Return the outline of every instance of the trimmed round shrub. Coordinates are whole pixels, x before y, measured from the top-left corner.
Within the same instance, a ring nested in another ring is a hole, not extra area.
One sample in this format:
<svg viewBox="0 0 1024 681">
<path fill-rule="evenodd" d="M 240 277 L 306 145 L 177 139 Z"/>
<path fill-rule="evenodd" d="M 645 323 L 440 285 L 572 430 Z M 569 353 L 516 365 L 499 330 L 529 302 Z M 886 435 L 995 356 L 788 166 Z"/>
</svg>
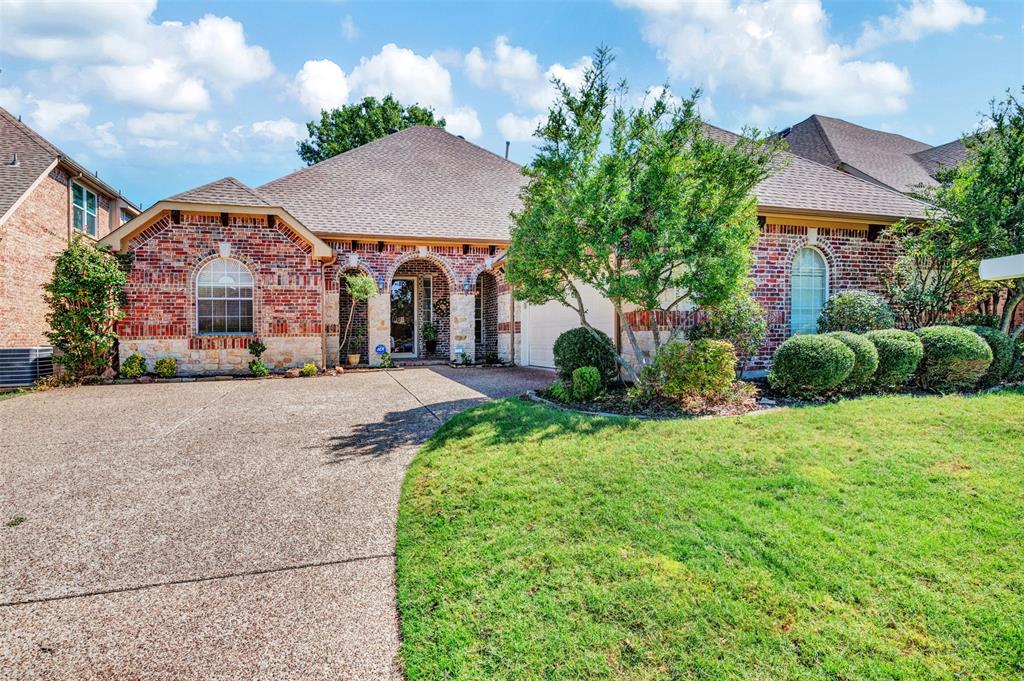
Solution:
<svg viewBox="0 0 1024 681">
<path fill-rule="evenodd" d="M 892 328 L 895 324 L 895 317 L 889 305 L 880 295 L 865 291 L 844 291 L 833 296 L 826 302 L 818 319 L 818 333 L 845 331 L 860 334 L 873 330 Z"/>
<path fill-rule="evenodd" d="M 573 372 L 572 383 L 572 392 L 575 399 L 582 402 L 586 402 L 595 398 L 602 393 L 603 389 L 600 373 L 595 367 L 587 366 L 578 368 Z"/>
<path fill-rule="evenodd" d="M 855 354 L 855 364 L 843 385 L 843 389 L 850 392 L 862 390 L 871 385 L 873 377 L 879 366 L 879 354 L 872 342 L 865 336 L 843 331 L 825 334 L 844 343 Z"/>
<path fill-rule="evenodd" d="M 645 379 L 654 385 L 659 394 L 677 400 L 715 400 L 723 396 L 731 386 L 735 376 L 736 354 L 731 344 L 726 341 L 704 339 L 690 342 L 677 341 L 661 346 L 650 367 L 645 370 Z"/>
<path fill-rule="evenodd" d="M 992 351 L 983 338 L 969 329 L 944 325 L 921 328 L 916 332 L 921 338 L 924 348 L 924 356 L 918 368 L 917 379 L 920 386 L 926 390 L 943 393 L 974 389 L 985 374 L 993 360 Z"/>
<path fill-rule="evenodd" d="M 762 307 L 751 295 L 746 293 L 732 297 L 719 306 L 707 309 L 707 316 L 699 321 L 688 333 L 687 337 L 691 340 L 709 339 L 727 341 L 731 343 L 740 364 L 739 369 L 758 352 L 767 334 L 767 317 Z"/>
<path fill-rule="evenodd" d="M 924 349 L 921 339 L 913 332 L 895 329 L 869 331 L 865 336 L 874 346 L 878 355 L 879 363 L 872 382 L 875 387 L 885 389 L 897 388 L 906 385 L 911 379 L 918 367 L 924 353 Z"/>
<path fill-rule="evenodd" d="M 141 377 L 147 370 L 147 364 L 145 359 L 140 353 L 133 353 L 121 363 L 119 374 L 121 378 L 128 379 L 135 379 Z"/>
<path fill-rule="evenodd" d="M 997 385 L 1009 376 L 1015 357 L 1015 350 L 1012 338 L 1007 334 L 996 328 L 988 326 L 972 326 L 966 327 L 983 338 L 988 345 L 994 358 L 987 371 L 981 379 L 980 384 L 986 387 Z"/>
<path fill-rule="evenodd" d="M 556 340 L 553 349 L 555 365 L 561 379 L 571 385 L 573 372 L 580 367 L 591 366 L 596 368 L 600 375 L 603 387 L 617 376 L 617 367 L 611 339 L 601 331 L 588 329 L 583 326 L 563 332 Z"/>
<path fill-rule="evenodd" d="M 773 355 L 771 368 L 768 375 L 768 382 L 773 389 L 790 397 L 809 398 L 820 397 L 838 388 L 850 375 L 856 362 L 855 353 L 838 339 L 825 335 L 798 335 L 790 338 L 777 348 Z"/>
<path fill-rule="evenodd" d="M 172 357 L 166 357 L 156 360 L 154 366 L 154 370 L 157 375 L 162 378 L 172 378 L 176 376 L 177 372 L 177 365 L 176 358 Z"/>
<path fill-rule="evenodd" d="M 300 369 L 300 374 L 305 377 L 310 377 L 318 375 L 318 369 L 316 365 L 312 362 L 308 362 Z"/>
</svg>

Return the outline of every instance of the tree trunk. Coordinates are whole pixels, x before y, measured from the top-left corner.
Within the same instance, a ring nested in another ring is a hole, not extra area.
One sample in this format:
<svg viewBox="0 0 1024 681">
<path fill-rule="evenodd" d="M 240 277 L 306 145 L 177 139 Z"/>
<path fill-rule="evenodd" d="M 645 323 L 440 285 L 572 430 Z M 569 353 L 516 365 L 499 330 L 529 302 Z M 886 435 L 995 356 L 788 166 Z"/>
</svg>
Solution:
<svg viewBox="0 0 1024 681">
<path fill-rule="evenodd" d="M 1024 301 L 1024 280 L 1018 280 L 1013 287 L 1008 290 L 1007 297 L 1002 314 L 1001 324 L 1000 328 L 1005 333 L 1010 333 L 1011 328 L 1017 307 Z"/>
</svg>

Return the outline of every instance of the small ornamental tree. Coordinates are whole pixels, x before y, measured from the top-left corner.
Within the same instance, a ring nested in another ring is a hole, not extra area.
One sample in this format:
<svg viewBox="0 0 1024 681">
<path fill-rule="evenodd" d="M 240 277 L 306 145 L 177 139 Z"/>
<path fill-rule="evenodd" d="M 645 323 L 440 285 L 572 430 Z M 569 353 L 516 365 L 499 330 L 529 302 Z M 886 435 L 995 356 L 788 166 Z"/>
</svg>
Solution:
<svg viewBox="0 0 1024 681">
<path fill-rule="evenodd" d="M 112 255 L 89 244 L 77 236 L 57 258 L 52 278 L 44 287 L 44 298 L 51 310 L 46 317 L 51 330 L 46 336 L 56 350 L 54 361 L 63 367 L 71 377 L 78 378 L 89 375 L 98 375 L 111 366 L 111 352 L 116 341 L 115 324 L 123 317 L 124 289 L 128 277 L 119 262 Z"/>
<path fill-rule="evenodd" d="M 521 194 L 523 209 L 515 213 L 505 276 L 519 299 L 536 304 L 556 300 L 574 310 L 585 328 L 592 329 L 580 289 L 585 283 L 613 304 L 634 360 L 616 352 L 616 360 L 633 382 L 642 382 L 641 371 L 651 360 L 625 319 L 629 307 L 658 312 L 650 315 L 654 352 L 679 337 L 682 327 L 663 333 L 658 324 L 686 301 L 701 306 L 717 306 L 745 287 L 758 230 L 753 189 L 778 167 L 781 141 L 752 130 L 739 137 L 707 127 L 697 113 L 698 90 L 676 107 L 665 91 L 652 102 L 629 108 L 625 83 L 613 89 L 607 77 L 612 58 L 608 49 L 599 48 L 577 92 L 555 78 L 559 96 L 535 134 L 542 141 L 537 155 L 525 172 L 530 181 Z"/>
<path fill-rule="evenodd" d="M 351 339 L 350 334 L 355 311 L 358 303 L 367 301 L 378 293 L 377 285 L 371 276 L 364 273 L 358 274 L 344 274 L 346 289 L 351 299 L 345 330 L 341 344 L 346 352 L 350 352 L 349 344 Z"/>
<path fill-rule="evenodd" d="M 360 102 L 346 105 L 334 109 L 321 111 L 320 120 L 306 123 L 308 139 L 298 143 L 298 154 L 302 160 L 311 165 L 388 135 L 392 131 L 418 125 L 445 128 L 446 119 L 436 117 L 431 109 L 415 104 L 404 106 L 389 94 L 379 100 L 371 96 L 364 97 Z"/>
</svg>

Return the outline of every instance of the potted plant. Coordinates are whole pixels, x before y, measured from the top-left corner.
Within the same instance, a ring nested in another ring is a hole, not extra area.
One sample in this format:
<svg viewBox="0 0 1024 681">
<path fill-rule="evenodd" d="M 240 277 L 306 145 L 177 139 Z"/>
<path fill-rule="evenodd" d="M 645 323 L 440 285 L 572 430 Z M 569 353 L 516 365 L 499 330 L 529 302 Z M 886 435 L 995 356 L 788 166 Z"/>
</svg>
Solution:
<svg viewBox="0 0 1024 681">
<path fill-rule="evenodd" d="M 358 328 L 351 333 L 349 340 L 349 344 L 346 349 L 347 353 L 347 362 L 349 366 L 355 366 L 359 364 L 361 357 L 360 347 L 361 349 L 365 341 L 365 330 Z"/>
<path fill-rule="evenodd" d="M 436 325 L 430 321 L 424 321 L 421 326 L 421 334 L 425 344 L 427 353 L 432 354 L 436 353 L 438 341 L 438 329 Z"/>
<path fill-rule="evenodd" d="M 341 346 L 345 348 L 349 365 L 353 366 L 358 364 L 361 352 L 359 350 L 365 340 L 365 331 L 359 329 L 350 337 L 355 310 L 358 303 L 362 301 L 367 301 L 378 293 L 377 285 L 373 278 L 366 274 L 345 274 L 346 289 L 351 298 L 351 302 L 344 334 L 342 338 Z M 356 352 L 351 351 L 355 348 Z"/>
</svg>

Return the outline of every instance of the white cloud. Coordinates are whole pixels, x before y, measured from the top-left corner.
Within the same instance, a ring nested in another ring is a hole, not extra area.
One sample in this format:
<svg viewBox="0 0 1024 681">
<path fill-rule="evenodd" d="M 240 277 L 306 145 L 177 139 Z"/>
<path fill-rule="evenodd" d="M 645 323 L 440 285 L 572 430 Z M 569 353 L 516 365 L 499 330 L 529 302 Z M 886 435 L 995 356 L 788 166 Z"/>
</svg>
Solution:
<svg viewBox="0 0 1024 681">
<path fill-rule="evenodd" d="M 286 142 L 291 144 L 305 137 L 306 131 L 303 126 L 287 118 L 283 117 L 279 119 L 254 122 L 249 126 L 249 130 L 253 136 L 273 142 Z"/>
<path fill-rule="evenodd" d="M 148 112 L 140 116 L 126 120 L 126 129 L 133 136 L 149 145 L 170 146 L 182 141 L 210 141 L 220 133 L 220 124 L 213 119 L 198 123 L 195 114 L 189 113 Z"/>
<path fill-rule="evenodd" d="M 0 105 L 16 116 L 21 114 L 25 103 L 25 98 L 21 89 L 17 87 L 0 88 Z"/>
<path fill-rule="evenodd" d="M 481 136 L 482 132 L 482 127 L 475 110 L 468 107 L 460 107 L 443 112 L 442 113 L 446 121 L 446 129 L 453 134 L 462 136 L 468 139 L 475 139 Z"/>
<path fill-rule="evenodd" d="M 581 86 L 584 72 L 591 64 L 590 58 L 584 56 L 568 67 L 556 62 L 546 69 L 542 67 L 537 56 L 524 48 L 510 44 L 507 36 L 498 36 L 495 40 L 492 56 L 488 57 L 479 47 L 475 47 L 464 57 L 464 69 L 469 79 L 477 86 L 500 90 L 511 96 L 516 103 L 535 111 L 546 110 L 554 100 L 557 93 L 551 82 L 552 78 L 557 78 L 573 88 Z"/>
<path fill-rule="evenodd" d="M 530 141 L 534 139 L 533 135 L 536 129 L 546 118 L 546 114 L 538 114 L 534 116 L 522 116 L 511 112 L 503 115 L 497 120 L 497 126 L 503 137 L 509 141 Z"/>
<path fill-rule="evenodd" d="M 341 32 L 346 41 L 351 41 L 357 38 L 359 34 L 359 29 L 350 15 L 346 15 L 342 20 L 341 25 Z"/>
<path fill-rule="evenodd" d="M 151 16 L 156 8 L 156 0 L 125 0 L 121 2 L 71 2 L 60 0 L 5 0 L 3 7 L 4 34 L 0 51 L 19 57 L 53 63 L 55 69 L 77 85 L 98 85 L 117 100 L 160 110 L 193 111 L 209 108 L 211 101 L 207 85 L 214 87 L 224 98 L 230 98 L 237 88 L 269 77 L 274 71 L 267 49 L 247 44 L 242 24 L 230 18 L 208 14 L 189 24 L 171 21 L 156 23 Z"/>
<path fill-rule="evenodd" d="M 424 57 L 406 48 L 401 48 L 392 43 L 384 46 L 378 54 L 368 58 L 362 58 L 350 75 L 353 88 L 368 96 L 382 97 L 390 93 L 405 105 L 417 103 L 421 105 L 442 108 L 451 106 L 453 98 L 450 73 L 433 56 Z"/>
<path fill-rule="evenodd" d="M 866 52 L 886 43 L 897 42 L 914 42 L 931 33 L 950 32 L 963 25 L 978 25 L 985 21 L 986 13 L 983 8 L 970 5 L 962 0 L 913 0 L 910 5 L 900 5 L 895 16 L 882 15 L 875 23 L 866 23 L 862 33 L 851 53 L 856 54 Z"/>
<path fill-rule="evenodd" d="M 644 39 L 657 48 L 659 57 L 667 64 L 670 76 L 696 82 L 712 93 L 723 84 L 734 88 L 760 110 L 818 110 L 849 115 L 903 111 L 911 86 L 909 71 L 888 61 L 863 61 L 854 59 L 828 34 L 828 17 L 818 0 L 753 0 L 689 3 L 682 0 L 617 0 L 619 4 L 640 8 L 645 18 Z"/>
<path fill-rule="evenodd" d="M 324 59 L 306 62 L 296 76 L 295 83 L 300 101 L 309 112 L 317 114 L 324 109 L 331 109 L 343 106 L 348 101 L 349 87 L 347 78 L 341 67 L 332 61 Z"/>
<path fill-rule="evenodd" d="M 91 110 L 89 106 L 80 102 L 68 102 L 40 99 L 34 99 L 35 109 L 28 117 L 30 123 L 40 132 L 44 134 L 50 134 L 72 123 L 85 121 Z"/>
</svg>

